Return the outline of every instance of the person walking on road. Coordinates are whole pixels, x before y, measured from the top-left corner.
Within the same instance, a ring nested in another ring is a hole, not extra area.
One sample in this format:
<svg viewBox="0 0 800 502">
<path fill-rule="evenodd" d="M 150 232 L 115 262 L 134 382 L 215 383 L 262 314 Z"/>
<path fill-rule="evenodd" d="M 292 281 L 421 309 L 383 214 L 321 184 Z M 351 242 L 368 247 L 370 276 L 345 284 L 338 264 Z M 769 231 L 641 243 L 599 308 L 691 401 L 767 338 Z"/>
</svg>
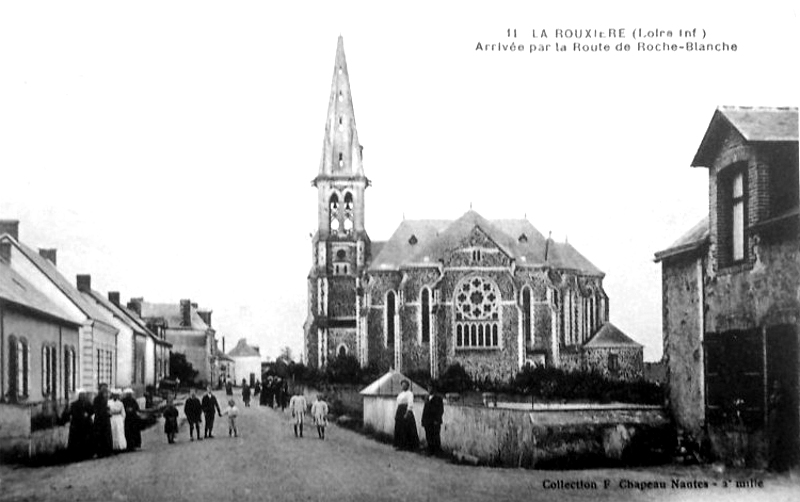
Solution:
<svg viewBox="0 0 800 502">
<path fill-rule="evenodd" d="M 319 438 L 323 440 L 325 439 L 325 428 L 327 424 L 327 417 L 329 410 L 328 404 L 324 401 L 320 395 L 317 395 L 317 397 L 311 408 L 311 414 L 317 429 Z"/>
<path fill-rule="evenodd" d="M 239 409 L 235 406 L 235 402 L 232 398 L 228 402 L 228 407 L 222 413 L 227 416 L 229 428 L 229 436 L 233 435 L 234 437 L 238 437 L 238 432 L 237 428 L 236 419 L 239 413 Z"/>
<path fill-rule="evenodd" d="M 421 419 L 422 425 L 425 428 L 428 451 L 431 454 L 435 454 L 441 451 L 441 443 L 440 436 L 444 406 L 442 397 L 437 391 L 436 386 L 431 386 L 431 392 L 424 406 Z"/>
<path fill-rule="evenodd" d="M 221 417 L 221 411 L 216 397 L 213 395 L 211 387 L 209 385 L 206 395 L 203 397 L 201 405 L 205 421 L 205 426 L 204 437 L 209 438 L 213 438 L 213 429 L 215 417 L 214 415 L 215 409 L 217 414 Z"/>
<path fill-rule="evenodd" d="M 408 380 L 402 380 L 401 385 L 402 391 L 398 394 L 397 401 L 397 406 L 395 418 L 394 441 L 395 448 L 402 450 L 414 451 L 418 448 L 419 442 L 419 438 L 416 426 L 416 421 L 413 412 L 413 406 L 414 396 L 410 388 L 410 384 Z"/>
<path fill-rule="evenodd" d="M 167 405 L 163 412 L 163 416 L 165 420 L 164 431 L 167 436 L 168 442 L 170 444 L 175 444 L 175 437 L 178 431 L 178 410 L 174 405 L 172 396 L 167 396 Z"/>
<path fill-rule="evenodd" d="M 248 385 L 244 385 L 242 391 L 242 397 L 245 407 L 250 407 L 251 393 L 250 387 Z"/>
<path fill-rule="evenodd" d="M 202 440 L 200 433 L 200 425 L 202 418 L 203 409 L 200 401 L 196 395 L 196 389 L 191 389 L 189 398 L 185 401 L 184 410 L 189 426 L 190 434 L 190 441 L 194 441 L 194 437 L 195 431 L 198 441 Z"/>
<path fill-rule="evenodd" d="M 307 407 L 307 402 L 305 398 L 302 394 L 297 394 L 292 397 L 289 403 L 289 407 L 294 421 L 294 432 L 296 437 L 303 437 L 303 428 L 304 418 Z"/>
</svg>

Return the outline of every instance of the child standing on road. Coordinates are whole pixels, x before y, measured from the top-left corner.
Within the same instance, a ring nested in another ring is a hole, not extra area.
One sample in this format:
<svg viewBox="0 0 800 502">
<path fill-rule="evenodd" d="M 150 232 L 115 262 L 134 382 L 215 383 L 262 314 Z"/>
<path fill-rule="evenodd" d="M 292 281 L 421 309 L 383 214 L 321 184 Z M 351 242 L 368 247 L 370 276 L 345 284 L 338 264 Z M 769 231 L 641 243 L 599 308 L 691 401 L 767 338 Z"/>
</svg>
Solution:
<svg viewBox="0 0 800 502">
<path fill-rule="evenodd" d="M 163 416 L 165 420 L 164 430 L 167 436 L 168 443 L 173 444 L 175 441 L 175 436 L 178 431 L 178 410 L 173 404 L 173 399 L 171 396 L 167 398 L 167 405 L 163 412 Z"/>
<path fill-rule="evenodd" d="M 232 399 L 228 401 L 228 407 L 223 411 L 223 415 L 227 415 L 228 419 L 229 429 L 229 436 L 233 435 L 234 437 L 238 437 L 238 432 L 236 424 L 236 417 L 238 416 L 239 412 L 238 408 L 235 405 L 235 401 Z"/>
<path fill-rule="evenodd" d="M 317 395 L 317 399 L 312 406 L 311 411 L 312 416 L 318 431 L 319 438 L 325 440 L 325 428 L 327 424 L 327 417 L 329 410 L 328 404 L 323 399 L 321 395 Z"/>
</svg>

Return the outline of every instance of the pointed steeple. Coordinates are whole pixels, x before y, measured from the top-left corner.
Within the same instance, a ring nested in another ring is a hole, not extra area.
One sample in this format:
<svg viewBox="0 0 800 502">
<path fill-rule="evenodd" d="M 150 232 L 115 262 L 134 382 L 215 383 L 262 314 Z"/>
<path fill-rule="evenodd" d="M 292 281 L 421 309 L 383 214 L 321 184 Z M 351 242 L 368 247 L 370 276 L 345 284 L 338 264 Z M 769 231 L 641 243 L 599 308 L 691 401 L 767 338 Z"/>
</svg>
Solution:
<svg viewBox="0 0 800 502">
<path fill-rule="evenodd" d="M 339 35 L 327 117 L 319 174 L 320 176 L 347 177 L 363 177 L 362 153 L 358 138 L 348 72 L 343 43 L 343 37 Z"/>
</svg>

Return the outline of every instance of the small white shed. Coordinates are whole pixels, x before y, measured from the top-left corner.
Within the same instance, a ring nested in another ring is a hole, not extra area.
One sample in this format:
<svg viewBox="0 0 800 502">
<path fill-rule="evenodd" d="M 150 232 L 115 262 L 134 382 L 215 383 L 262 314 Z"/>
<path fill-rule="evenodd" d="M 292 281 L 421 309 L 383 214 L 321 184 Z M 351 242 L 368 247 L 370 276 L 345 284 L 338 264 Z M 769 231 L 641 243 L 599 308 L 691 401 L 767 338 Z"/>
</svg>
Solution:
<svg viewBox="0 0 800 502">
<path fill-rule="evenodd" d="M 363 421 L 365 425 L 369 424 L 377 431 L 393 436 L 394 432 L 396 405 L 397 395 L 402 391 L 401 382 L 405 380 L 410 381 L 410 389 L 414 395 L 414 402 L 413 411 L 417 425 L 417 429 L 421 440 L 425 439 L 424 430 L 421 425 L 421 420 L 423 408 L 428 395 L 428 391 L 399 372 L 391 370 L 372 383 L 360 392 L 363 397 Z"/>
</svg>

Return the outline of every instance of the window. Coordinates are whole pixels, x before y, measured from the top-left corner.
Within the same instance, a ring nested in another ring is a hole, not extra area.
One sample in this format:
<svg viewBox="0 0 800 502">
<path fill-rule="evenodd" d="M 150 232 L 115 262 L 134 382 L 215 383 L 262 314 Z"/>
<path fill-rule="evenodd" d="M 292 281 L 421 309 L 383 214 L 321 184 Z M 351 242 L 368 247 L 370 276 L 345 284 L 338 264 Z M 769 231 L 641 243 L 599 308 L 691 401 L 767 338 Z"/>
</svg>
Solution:
<svg viewBox="0 0 800 502">
<path fill-rule="evenodd" d="M 499 333 L 500 295 L 497 286 L 488 279 L 481 277 L 472 277 L 461 282 L 456 288 L 454 301 L 455 305 L 456 342 L 456 348 L 499 348 Z"/>
<path fill-rule="evenodd" d="M 333 193 L 329 200 L 329 211 L 330 229 L 334 234 L 338 232 L 339 228 L 339 222 L 338 218 L 339 208 L 339 199 L 337 194 Z"/>
<path fill-rule="evenodd" d="M 522 307 L 523 335 L 526 342 L 533 343 L 532 328 L 532 316 L 531 291 L 529 287 L 525 286 L 522 291 Z"/>
<path fill-rule="evenodd" d="M 481 259 L 481 250 L 479 249 L 476 249 L 472 250 L 472 261 L 475 262 L 479 262 Z"/>
<path fill-rule="evenodd" d="M 23 338 L 18 338 L 12 335 L 8 338 L 9 356 L 9 365 L 8 369 L 9 383 L 9 387 L 8 398 L 14 401 L 20 398 L 26 398 L 29 394 L 28 378 L 29 368 L 29 358 L 27 341 Z"/>
<path fill-rule="evenodd" d="M 97 356 L 97 372 L 98 384 L 106 383 L 110 386 L 114 386 L 113 377 L 113 352 L 111 351 L 98 349 L 96 352 Z"/>
<path fill-rule="evenodd" d="M 347 348 L 344 344 L 341 344 L 338 348 L 338 356 L 341 357 L 345 357 L 347 354 L 348 353 Z"/>
<path fill-rule="evenodd" d="M 608 355 L 608 371 L 613 374 L 619 373 L 620 367 L 619 362 L 619 358 L 618 354 L 610 353 Z"/>
<path fill-rule="evenodd" d="M 343 158 L 343 153 L 340 152 L 338 155 L 338 163 L 339 167 L 343 167 L 344 163 Z"/>
<path fill-rule="evenodd" d="M 45 396 L 56 397 L 57 387 L 57 370 L 58 366 L 57 361 L 57 350 L 54 345 L 46 344 L 42 346 L 42 359 L 41 363 L 42 377 L 42 395 Z"/>
<path fill-rule="evenodd" d="M 421 343 L 430 343 L 430 316 L 431 312 L 430 303 L 430 290 L 427 288 L 423 288 L 421 294 Z"/>
<path fill-rule="evenodd" d="M 744 259 L 744 226 L 745 222 L 744 215 L 744 178 L 743 173 L 739 172 L 733 177 L 732 190 L 732 260 L 739 261 Z"/>
<path fill-rule="evenodd" d="M 353 197 L 351 193 L 347 192 L 344 199 L 344 227 L 345 233 L 350 233 L 353 228 Z"/>
<path fill-rule="evenodd" d="M 389 291 L 386 296 L 385 325 L 386 323 L 386 340 L 387 346 L 394 346 L 395 330 L 396 300 L 396 296 L 393 291 Z"/>
<path fill-rule="evenodd" d="M 75 349 L 71 347 L 64 347 L 64 354 L 64 397 L 69 398 L 70 393 L 74 393 L 76 389 L 76 376 L 77 364 L 75 354 Z"/>
</svg>

